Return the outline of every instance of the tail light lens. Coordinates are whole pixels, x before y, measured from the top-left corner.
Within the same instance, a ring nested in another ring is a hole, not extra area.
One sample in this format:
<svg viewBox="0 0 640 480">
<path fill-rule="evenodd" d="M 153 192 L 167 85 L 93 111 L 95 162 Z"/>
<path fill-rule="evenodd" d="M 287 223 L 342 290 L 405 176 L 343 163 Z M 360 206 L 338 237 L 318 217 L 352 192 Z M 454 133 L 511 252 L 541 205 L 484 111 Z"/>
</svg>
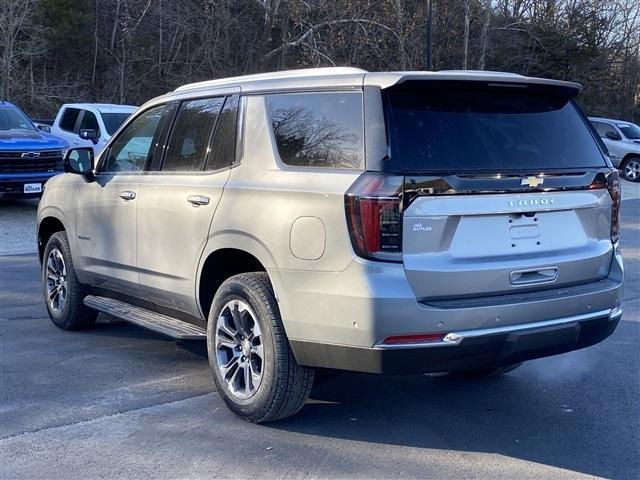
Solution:
<svg viewBox="0 0 640 480">
<path fill-rule="evenodd" d="M 611 239 L 613 243 L 618 242 L 620 229 L 620 217 L 621 195 L 621 190 L 619 178 L 619 174 L 617 170 L 613 170 L 606 176 L 606 183 L 607 189 L 613 201 L 611 215 Z"/>
<path fill-rule="evenodd" d="M 356 254 L 364 258 L 398 262 L 402 260 L 402 221 L 401 200 L 403 177 L 383 174 L 366 172 L 351 186 L 345 196 L 345 204 L 347 220 L 352 244 Z"/>
</svg>

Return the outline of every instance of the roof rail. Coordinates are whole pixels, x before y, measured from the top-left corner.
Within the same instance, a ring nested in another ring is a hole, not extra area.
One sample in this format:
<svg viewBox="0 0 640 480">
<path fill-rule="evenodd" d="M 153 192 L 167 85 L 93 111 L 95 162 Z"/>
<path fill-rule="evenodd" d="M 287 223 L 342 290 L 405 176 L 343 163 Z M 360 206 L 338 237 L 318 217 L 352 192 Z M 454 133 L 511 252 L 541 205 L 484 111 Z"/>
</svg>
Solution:
<svg viewBox="0 0 640 480">
<path fill-rule="evenodd" d="M 179 87 L 173 91 L 180 92 L 209 87 L 220 87 L 244 82 L 280 79 L 295 78 L 316 77 L 346 75 L 351 74 L 364 74 L 368 71 L 357 68 L 349 67 L 325 67 L 318 68 L 278 71 L 226 78 L 211 80 L 189 84 Z"/>
</svg>

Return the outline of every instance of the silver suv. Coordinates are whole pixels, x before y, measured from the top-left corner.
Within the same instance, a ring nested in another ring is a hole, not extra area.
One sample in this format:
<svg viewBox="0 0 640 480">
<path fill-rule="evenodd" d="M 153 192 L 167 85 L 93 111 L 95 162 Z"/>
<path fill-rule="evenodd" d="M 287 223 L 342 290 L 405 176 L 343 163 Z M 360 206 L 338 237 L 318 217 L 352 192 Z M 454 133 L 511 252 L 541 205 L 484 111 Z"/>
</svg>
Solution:
<svg viewBox="0 0 640 480">
<path fill-rule="evenodd" d="M 634 182 L 640 182 L 640 127 L 632 123 L 604 118 L 592 117 L 588 117 L 606 147 L 612 164 L 622 172 L 622 175 L 626 180 Z"/>
<path fill-rule="evenodd" d="M 296 414 L 308 396 L 316 376 L 343 370 L 384 374 L 442 372 L 479 377 L 511 370 L 524 361 L 593 345 L 611 335 L 621 318 L 623 268 L 618 246 L 620 193 L 618 178 L 588 122 L 572 99 L 581 89 L 577 84 L 498 73 L 370 73 L 355 69 L 320 69 L 248 76 L 187 85 L 147 103 L 122 126 L 93 163 L 93 149 L 73 149 L 67 154 L 64 173 L 49 182 L 39 207 L 37 231 L 46 306 L 54 324 L 68 330 L 92 326 L 99 311 L 181 340 L 206 340 L 215 386 L 232 412 L 257 423 Z"/>
</svg>

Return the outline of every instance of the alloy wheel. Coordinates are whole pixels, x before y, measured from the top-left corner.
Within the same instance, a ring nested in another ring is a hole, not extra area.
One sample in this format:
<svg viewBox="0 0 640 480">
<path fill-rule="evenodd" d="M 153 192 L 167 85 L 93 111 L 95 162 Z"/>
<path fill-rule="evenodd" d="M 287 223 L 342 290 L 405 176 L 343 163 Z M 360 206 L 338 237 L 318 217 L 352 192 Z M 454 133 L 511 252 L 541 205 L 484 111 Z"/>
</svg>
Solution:
<svg viewBox="0 0 640 480">
<path fill-rule="evenodd" d="M 624 177 L 631 181 L 637 181 L 640 177 L 640 160 L 635 159 L 631 159 L 626 162 L 624 166 Z"/>
<path fill-rule="evenodd" d="M 215 351 L 219 372 L 230 393 L 239 399 L 247 399 L 255 395 L 261 383 L 264 369 L 264 351 L 260 328 L 255 315 L 249 306 L 241 300 L 231 300 L 222 308 L 217 320 L 215 334 Z"/>
<path fill-rule="evenodd" d="M 66 268 L 63 256 L 59 249 L 53 248 L 48 255 L 46 263 L 46 277 L 47 299 L 51 310 L 59 315 L 63 311 L 66 304 L 68 292 L 67 281 L 67 275 Z"/>
</svg>

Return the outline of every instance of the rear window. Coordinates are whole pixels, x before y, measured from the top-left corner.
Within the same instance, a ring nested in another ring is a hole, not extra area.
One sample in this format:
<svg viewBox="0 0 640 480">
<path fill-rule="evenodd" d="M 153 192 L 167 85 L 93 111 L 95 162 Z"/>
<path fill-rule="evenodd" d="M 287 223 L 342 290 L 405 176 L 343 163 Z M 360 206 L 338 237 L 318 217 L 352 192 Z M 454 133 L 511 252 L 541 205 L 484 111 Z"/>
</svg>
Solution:
<svg viewBox="0 0 640 480">
<path fill-rule="evenodd" d="M 573 103 L 565 98 L 549 94 L 490 90 L 432 90 L 398 90 L 386 91 L 386 112 L 391 148 L 391 158 L 385 163 L 385 170 L 393 171 L 511 171 L 601 167 L 606 166 L 605 160 L 585 123 Z"/>
</svg>

